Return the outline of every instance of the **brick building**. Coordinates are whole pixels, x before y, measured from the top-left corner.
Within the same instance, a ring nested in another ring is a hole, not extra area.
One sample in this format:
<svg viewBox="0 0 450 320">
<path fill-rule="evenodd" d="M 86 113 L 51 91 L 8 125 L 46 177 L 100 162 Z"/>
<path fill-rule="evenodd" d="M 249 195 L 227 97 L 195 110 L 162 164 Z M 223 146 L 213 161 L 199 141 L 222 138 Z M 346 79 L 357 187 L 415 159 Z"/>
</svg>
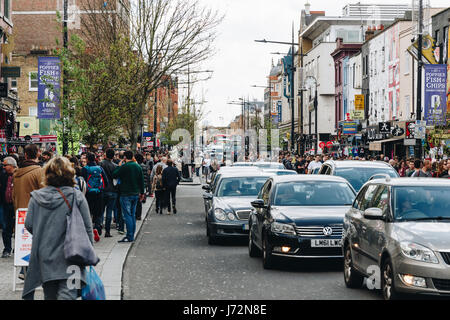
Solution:
<svg viewBox="0 0 450 320">
<path fill-rule="evenodd" d="M 1 50 L 0 54 L 1 68 L 0 75 L 1 79 L 0 110 L 0 153 L 7 153 L 9 140 L 13 139 L 17 130 L 15 121 L 15 117 L 18 109 L 18 105 L 17 94 L 11 88 L 14 84 L 11 85 L 10 73 L 13 66 L 11 64 L 11 53 L 14 42 L 12 35 L 13 30 L 13 26 L 11 14 L 11 0 L 2 0 L 0 3 L 0 38 Z M 9 151 L 16 151 L 15 149 Z"/>
</svg>

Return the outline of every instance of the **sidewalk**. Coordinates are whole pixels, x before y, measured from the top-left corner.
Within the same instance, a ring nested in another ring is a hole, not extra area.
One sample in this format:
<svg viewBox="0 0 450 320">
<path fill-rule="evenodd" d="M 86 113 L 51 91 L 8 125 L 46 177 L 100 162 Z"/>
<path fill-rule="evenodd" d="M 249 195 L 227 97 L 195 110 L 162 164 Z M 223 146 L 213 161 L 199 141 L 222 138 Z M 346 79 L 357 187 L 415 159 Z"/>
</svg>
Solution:
<svg viewBox="0 0 450 320">
<path fill-rule="evenodd" d="M 201 185 L 202 183 L 202 178 L 200 177 L 198 177 L 194 175 L 193 180 L 193 182 L 180 182 L 180 185 L 193 185 L 191 186 Z"/>
<path fill-rule="evenodd" d="M 105 287 L 106 300 L 120 300 L 122 288 L 122 272 L 125 261 L 132 244 L 121 244 L 116 242 L 124 237 L 124 235 L 119 234 L 115 228 L 111 230 L 112 238 L 104 238 L 104 232 L 99 242 L 93 245 L 100 259 L 99 263 L 95 268 L 102 280 Z M 15 293 L 13 290 L 13 280 L 14 268 L 13 263 L 14 259 L 12 255 L 10 258 L 0 259 L 0 300 L 22 300 L 22 295 L 23 281 L 17 279 L 17 285 Z M 142 215 L 142 220 L 137 221 L 136 230 L 136 237 L 138 237 L 141 227 L 147 216 L 153 202 L 154 198 L 147 198 L 146 204 L 143 204 Z M 38 289 L 35 294 L 35 300 L 43 300 L 43 294 L 42 289 Z M 17 275 L 18 273 L 20 268 L 17 268 Z"/>
</svg>

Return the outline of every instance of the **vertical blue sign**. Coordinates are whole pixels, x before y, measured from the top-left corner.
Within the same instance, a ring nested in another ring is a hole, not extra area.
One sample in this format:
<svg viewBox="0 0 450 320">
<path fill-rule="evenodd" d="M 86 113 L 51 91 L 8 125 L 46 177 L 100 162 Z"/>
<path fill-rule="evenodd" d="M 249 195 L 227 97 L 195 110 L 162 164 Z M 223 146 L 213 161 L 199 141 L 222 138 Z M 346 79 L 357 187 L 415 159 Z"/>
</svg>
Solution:
<svg viewBox="0 0 450 320">
<path fill-rule="evenodd" d="M 424 103 L 425 113 L 424 118 L 428 125 L 446 125 L 447 97 L 447 65 L 425 64 L 425 99 Z"/>
<path fill-rule="evenodd" d="M 281 123 L 282 121 L 282 102 L 280 101 L 279 100 L 277 104 L 278 118 L 278 122 Z"/>
<path fill-rule="evenodd" d="M 60 110 L 59 106 L 60 98 L 61 63 L 59 57 L 38 57 L 38 119 L 60 119 Z"/>
</svg>

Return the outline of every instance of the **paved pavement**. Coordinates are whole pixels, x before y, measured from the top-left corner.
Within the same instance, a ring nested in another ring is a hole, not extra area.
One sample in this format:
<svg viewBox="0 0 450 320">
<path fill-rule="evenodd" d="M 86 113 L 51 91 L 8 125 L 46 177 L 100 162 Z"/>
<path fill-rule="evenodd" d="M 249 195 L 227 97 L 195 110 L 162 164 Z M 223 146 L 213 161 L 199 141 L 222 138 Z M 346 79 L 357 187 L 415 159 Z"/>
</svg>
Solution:
<svg viewBox="0 0 450 320">
<path fill-rule="evenodd" d="M 299 263 L 281 262 L 277 270 L 264 270 L 260 258 L 250 258 L 248 254 L 247 241 L 227 241 L 213 247 L 207 244 L 204 207 L 201 186 L 182 186 L 177 189 L 177 205 L 178 213 L 174 215 L 158 215 L 152 210 L 141 231 L 141 235 L 132 248 L 125 264 L 123 283 L 123 300 L 154 300 L 178 300 L 182 299 L 195 300 L 272 300 L 276 299 L 297 300 L 331 299 L 335 300 L 381 299 L 380 293 L 364 289 L 351 290 L 346 288 L 343 280 L 342 261 L 320 261 Z"/>
<path fill-rule="evenodd" d="M 100 259 L 99 263 L 95 268 L 104 283 L 106 296 L 107 300 L 121 300 L 122 276 L 123 265 L 132 244 L 121 244 L 116 241 L 123 239 L 123 235 L 119 234 L 115 228 L 111 229 L 112 238 L 105 238 L 103 233 L 100 242 L 94 244 L 94 247 Z M 22 295 L 23 281 L 17 279 L 18 284 L 15 293 L 13 290 L 13 280 L 14 268 L 13 264 L 14 258 L 12 257 L 4 259 L 0 259 L 0 300 L 20 300 Z M 136 232 L 138 237 L 142 225 L 146 218 L 154 198 L 147 198 L 147 202 L 143 205 L 142 216 L 142 220 L 137 222 Z M 35 294 L 35 299 L 39 300 L 43 299 L 43 294 L 42 289 L 38 289 Z"/>
</svg>

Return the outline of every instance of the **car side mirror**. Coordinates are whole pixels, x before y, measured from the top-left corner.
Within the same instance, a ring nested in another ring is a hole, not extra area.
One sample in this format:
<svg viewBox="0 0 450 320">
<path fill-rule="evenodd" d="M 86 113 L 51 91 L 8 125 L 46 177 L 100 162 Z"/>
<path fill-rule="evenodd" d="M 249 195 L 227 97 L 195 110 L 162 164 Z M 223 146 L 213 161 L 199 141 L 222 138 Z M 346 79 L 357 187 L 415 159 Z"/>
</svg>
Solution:
<svg viewBox="0 0 450 320">
<path fill-rule="evenodd" d="M 210 185 L 206 185 L 206 184 L 202 186 L 202 189 L 208 191 L 208 192 L 212 190 L 211 189 Z"/>
<path fill-rule="evenodd" d="M 378 208 L 369 208 L 364 211 L 364 218 L 368 219 L 369 220 L 382 220 L 384 219 L 384 215 L 382 210 Z"/>
<path fill-rule="evenodd" d="M 207 200 L 212 200 L 213 198 L 213 194 L 208 192 L 209 193 L 204 193 L 203 196 L 204 199 Z"/>
<path fill-rule="evenodd" d="M 265 200 L 259 199 L 252 201 L 251 204 L 254 208 L 261 209 L 266 208 L 264 201 Z"/>
</svg>

